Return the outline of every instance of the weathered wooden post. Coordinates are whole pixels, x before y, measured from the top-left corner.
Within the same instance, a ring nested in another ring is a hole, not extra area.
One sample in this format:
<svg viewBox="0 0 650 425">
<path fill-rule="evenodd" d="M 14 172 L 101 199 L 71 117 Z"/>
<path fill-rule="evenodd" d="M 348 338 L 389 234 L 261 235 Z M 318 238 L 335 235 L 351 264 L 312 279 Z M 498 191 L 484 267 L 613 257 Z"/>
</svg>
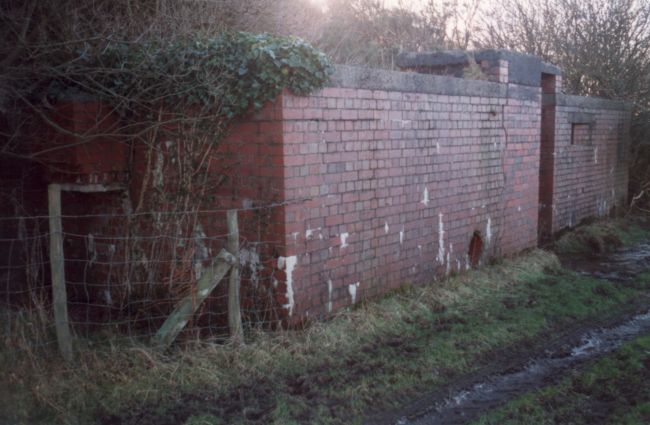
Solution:
<svg viewBox="0 0 650 425">
<path fill-rule="evenodd" d="M 230 253 L 236 258 L 238 263 L 233 266 L 230 271 L 228 297 L 228 319 L 230 335 L 234 343 L 243 343 L 243 335 L 240 306 L 240 274 L 239 269 L 240 261 L 238 221 L 237 210 L 229 210 L 227 213 L 228 237 L 227 248 Z"/>
<path fill-rule="evenodd" d="M 65 279 L 62 226 L 61 209 L 61 186 L 58 184 L 50 184 L 48 187 L 48 201 L 50 238 L 50 247 L 49 251 L 52 286 L 53 306 L 56 331 L 59 349 L 63 357 L 67 361 L 72 361 L 73 356 L 72 347 L 72 340 L 69 325 Z"/>
<path fill-rule="evenodd" d="M 228 236 L 227 246 L 213 260 L 211 264 L 203 273 L 197 284 L 196 291 L 181 300 L 157 332 L 154 338 L 155 343 L 163 348 L 169 347 L 184 328 L 201 304 L 215 288 L 223 277 L 230 271 L 229 281 L 228 316 L 230 334 L 234 342 L 238 343 L 243 342 L 243 334 L 240 309 L 239 234 L 236 210 L 229 210 L 227 214 Z"/>
<path fill-rule="evenodd" d="M 184 328 L 201 304 L 215 288 L 231 267 L 240 261 L 223 248 L 218 255 L 213 259 L 211 264 L 203 273 L 197 284 L 196 291 L 182 299 L 157 332 L 154 338 L 154 342 L 161 347 L 165 348 L 169 347 Z"/>
</svg>

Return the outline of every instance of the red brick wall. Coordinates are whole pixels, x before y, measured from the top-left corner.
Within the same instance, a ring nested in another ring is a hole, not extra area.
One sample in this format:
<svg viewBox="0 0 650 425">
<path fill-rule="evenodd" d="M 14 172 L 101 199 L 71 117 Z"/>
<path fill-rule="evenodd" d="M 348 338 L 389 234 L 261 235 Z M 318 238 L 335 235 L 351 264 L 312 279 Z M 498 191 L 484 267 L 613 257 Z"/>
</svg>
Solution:
<svg viewBox="0 0 650 425">
<path fill-rule="evenodd" d="M 228 138 L 211 159 L 210 171 L 216 175 L 227 170 L 228 181 L 211 196 L 201 221 L 214 255 L 225 241 L 225 209 L 239 208 L 245 276 L 244 309 L 255 320 L 258 309 L 267 321 L 288 316 L 293 323 L 308 317 L 320 317 L 368 297 L 373 297 L 406 283 L 425 283 L 472 267 L 469 251 L 473 239 L 472 253 L 481 252 L 480 263 L 494 256 L 508 255 L 537 245 L 540 198 L 549 200 L 553 232 L 576 224 L 584 217 L 606 214 L 613 205 L 625 202 L 627 179 L 627 139 L 630 112 L 618 104 L 564 96 L 547 88 L 553 105 L 542 114 L 542 87 L 403 73 L 382 73 L 379 83 L 366 89 L 370 83 L 336 84 L 304 98 L 285 93 L 261 111 L 234 125 Z M 66 181 L 89 180 L 85 175 L 122 176 L 115 167 L 85 148 L 74 153 Z M 589 121 L 591 142 L 571 145 L 571 123 Z M 137 200 L 142 180 L 142 168 L 135 167 L 130 176 L 130 197 Z M 75 224 L 77 234 L 101 233 L 106 226 L 92 222 Z M 93 203 L 92 213 L 103 205 L 110 212 L 123 213 L 116 197 Z M 542 125 L 553 128 L 554 145 L 540 150 Z M 134 149 L 134 164 L 145 163 L 145 150 Z M 540 187 L 540 169 L 548 171 L 547 184 Z M 55 173 L 44 173 L 43 186 L 56 177 Z M 268 307 L 274 303 L 281 311 L 268 315 Z M 163 155 L 163 171 L 174 167 Z M 73 108 L 75 114 L 88 117 L 83 108 Z M 90 103 L 91 112 L 97 113 L 97 104 Z M 170 147 L 163 143 L 159 148 L 163 153 Z M 223 309 L 217 302 L 210 308 Z M 60 166 L 60 156 L 53 159 Z"/>
<path fill-rule="evenodd" d="M 539 190 L 540 138 L 541 118 L 541 89 L 509 84 L 504 124 L 505 144 L 505 156 L 498 163 L 507 178 L 494 188 L 503 193 L 496 217 L 503 216 L 504 224 L 498 228 L 500 232 L 495 244 L 495 254 L 508 255 L 537 245 Z"/>
<path fill-rule="evenodd" d="M 45 235 L 48 231 L 47 218 L 33 219 L 25 219 L 24 215 L 34 215 L 34 211 L 47 211 L 47 190 L 43 187 L 41 171 L 34 163 L 10 157 L 0 157 L 0 282 L 4 283 L 0 292 L 0 301 L 8 304 L 29 302 L 30 290 L 49 270 L 49 263 L 43 263 L 46 256 L 44 249 L 48 244 Z"/>
<path fill-rule="evenodd" d="M 49 182 L 96 183 L 125 181 L 129 151 L 129 147 L 119 135 L 122 124 L 110 107 L 98 101 L 89 100 L 62 101 L 57 104 L 50 119 L 54 125 L 41 121 L 31 129 L 29 136 L 31 156 L 43 165 L 43 169 Z"/>
<path fill-rule="evenodd" d="M 628 175 L 628 150 L 630 111 L 616 102 L 607 103 L 603 101 L 590 107 L 580 104 L 581 98 L 570 96 L 558 96 L 555 118 L 556 123 L 555 140 L 555 168 L 554 172 L 555 188 L 553 200 L 553 231 L 556 232 L 566 227 L 576 226 L 583 219 L 595 216 L 606 216 L 615 208 L 624 205 L 627 197 Z M 573 136 L 580 136 L 579 143 L 572 144 L 572 118 L 574 114 L 586 114 L 593 119 L 590 142 L 584 130 L 589 124 L 579 124 L 583 131 Z"/>
<path fill-rule="evenodd" d="M 484 258 L 513 253 L 536 244 L 537 226 L 540 108 L 540 89 L 512 86 L 505 97 L 456 96 L 394 91 L 327 88 L 309 97 L 284 96 L 285 198 L 292 203 L 286 209 L 286 255 L 292 261 L 291 279 L 293 303 L 286 303 L 297 313 L 320 316 L 367 297 L 375 296 L 406 283 L 423 283 L 470 267 L 468 252 L 473 233 L 478 232 L 485 245 Z"/>
<path fill-rule="evenodd" d="M 52 183 L 124 183 L 127 190 L 102 193 L 62 192 L 62 202 L 63 222 L 67 285 L 72 320 L 91 318 L 98 323 L 110 315 L 107 298 L 117 302 L 126 283 L 137 285 L 132 276 L 126 279 L 123 267 L 127 259 L 125 236 L 156 240 L 159 246 L 165 241 L 192 236 L 178 233 L 162 235 L 154 224 L 155 214 L 147 215 L 149 211 L 166 211 L 165 206 L 149 195 L 154 192 L 164 192 L 174 185 L 176 165 L 169 154 L 169 150 L 178 148 L 184 141 L 161 138 L 153 146 L 151 164 L 165 178 L 159 183 L 150 173 L 144 186 L 144 202 L 137 216 L 145 225 L 129 232 L 126 216 L 139 204 L 147 167 L 148 144 L 127 142 L 115 135 L 123 123 L 106 112 L 110 109 L 95 101 L 61 101 L 51 119 L 61 130 L 42 122 L 34 126 L 28 136 L 30 150 L 25 156 L 37 154 L 38 163 L 0 157 L 0 201 L 0 218 L 38 216 L 47 217 L 47 184 Z M 205 239 L 200 242 L 214 255 L 224 246 L 226 239 L 226 209 L 238 208 L 244 279 L 242 298 L 246 314 L 270 317 L 269 313 L 278 302 L 283 302 L 285 291 L 282 284 L 278 285 L 278 296 L 269 290 L 275 282 L 284 280 L 283 273 L 275 268 L 284 242 L 277 235 L 284 235 L 283 186 L 282 108 L 270 102 L 264 108 L 232 126 L 228 136 L 207 160 L 212 181 L 225 174 L 227 178 L 217 191 L 201 194 L 203 212 L 198 217 Z M 24 270 L 29 261 L 25 257 L 23 240 L 30 235 L 36 222 L 42 235 L 47 235 L 47 219 L 25 219 L 0 220 L 0 252 L 6 260 L 0 263 L 0 277 L 16 284 L 7 290 L 7 298 L 18 299 L 26 287 Z M 225 312 L 224 298 L 227 285 L 220 285 L 209 307 L 219 314 Z M 39 275 L 42 284 L 49 284 L 49 264 L 44 262 Z M 114 134 L 82 140 L 71 133 Z M 158 305 L 177 302 L 174 294 L 169 294 Z M 162 256 L 157 267 L 165 270 L 169 265 Z M 151 282 L 168 289 L 168 282 Z M 43 236 L 38 241 L 47 246 L 47 238 Z M 195 247 L 184 243 L 188 251 Z M 133 168 L 127 160 L 132 155 Z"/>
<path fill-rule="evenodd" d="M 508 255 L 537 245 L 540 196 L 541 125 L 558 128 L 548 136 L 555 139 L 545 156 L 550 173 L 550 193 L 542 194 L 551 204 L 553 233 L 586 217 L 606 214 L 612 206 L 624 204 L 627 182 L 627 132 L 629 128 L 629 112 L 600 99 L 590 108 L 551 105 L 542 123 L 542 88 L 509 84 L 496 96 L 441 95 L 408 91 L 330 87 L 306 98 L 283 96 L 286 217 L 286 252 L 290 267 L 286 308 L 294 315 L 322 316 L 364 298 L 376 296 L 405 283 L 424 283 L 469 267 L 468 248 L 475 231 L 485 244 L 482 260 L 498 255 Z M 592 145 L 570 145 L 571 127 L 566 118 L 570 111 L 593 114 Z"/>
<path fill-rule="evenodd" d="M 238 215 L 242 255 L 242 310 L 249 320 L 274 321 L 278 319 L 277 305 L 286 303 L 286 280 L 284 271 L 277 268 L 278 258 L 284 255 L 285 214 L 284 177 L 284 144 L 282 95 L 272 103 L 268 103 L 262 110 L 250 115 L 233 126 L 212 164 L 212 170 L 216 173 L 223 173 L 224 168 L 228 170 L 228 179 L 215 198 L 214 207 L 219 210 L 238 208 Z M 225 221 L 216 217 L 226 217 L 224 212 L 216 215 L 207 214 L 204 222 L 213 224 L 205 230 L 210 235 L 226 235 Z M 221 285 L 215 297 L 225 296 L 228 285 Z M 226 241 L 222 236 L 219 243 Z"/>
</svg>

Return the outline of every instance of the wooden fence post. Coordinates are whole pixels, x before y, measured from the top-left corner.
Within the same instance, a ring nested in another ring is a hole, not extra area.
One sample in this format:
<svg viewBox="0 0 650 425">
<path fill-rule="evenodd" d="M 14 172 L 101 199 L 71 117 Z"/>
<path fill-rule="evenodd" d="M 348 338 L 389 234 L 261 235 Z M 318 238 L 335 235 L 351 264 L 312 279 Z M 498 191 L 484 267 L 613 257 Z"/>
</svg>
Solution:
<svg viewBox="0 0 650 425">
<path fill-rule="evenodd" d="M 72 346 L 72 340 L 69 325 L 65 279 L 62 226 L 61 209 L 61 186 L 58 184 L 50 184 L 48 187 L 48 200 L 50 240 L 50 246 L 49 250 L 52 287 L 54 318 L 59 349 L 65 361 L 72 361 L 73 357 Z"/>
<path fill-rule="evenodd" d="M 237 210 L 229 210 L 227 213 L 228 237 L 227 248 L 230 253 L 236 258 L 238 263 L 233 266 L 230 271 L 228 297 L 228 319 L 230 335 L 234 343 L 243 343 L 243 335 L 240 306 L 240 274 L 239 269 L 240 261 L 238 221 Z"/>
<path fill-rule="evenodd" d="M 211 264 L 203 273 L 197 284 L 196 291 L 181 300 L 157 332 L 154 338 L 155 343 L 163 348 L 169 347 L 184 328 L 204 300 L 205 300 L 227 273 L 229 269 L 240 260 L 234 257 L 223 248 L 218 255 L 213 259 Z"/>
</svg>

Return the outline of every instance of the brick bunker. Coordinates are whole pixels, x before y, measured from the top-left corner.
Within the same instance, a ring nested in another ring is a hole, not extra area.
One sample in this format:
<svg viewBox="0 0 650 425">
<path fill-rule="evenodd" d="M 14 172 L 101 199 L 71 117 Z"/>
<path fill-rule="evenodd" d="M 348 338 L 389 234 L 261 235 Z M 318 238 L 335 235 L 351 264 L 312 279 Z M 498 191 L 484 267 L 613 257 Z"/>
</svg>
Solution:
<svg viewBox="0 0 650 425">
<path fill-rule="evenodd" d="M 492 257 L 509 255 L 538 245 L 563 228 L 574 226 L 587 217 L 604 216 L 626 203 L 630 106 L 621 102 L 563 94 L 560 70 L 532 56 L 497 50 L 471 52 L 445 52 L 402 55 L 398 63 L 409 73 L 340 66 L 327 87 L 305 98 L 284 93 L 260 112 L 234 127 L 223 151 L 232 162 L 230 178 L 214 206 L 242 209 L 242 231 L 247 241 L 244 265 L 249 285 L 262 286 L 272 294 L 279 315 L 293 322 L 326 315 L 367 298 L 375 297 L 405 283 L 420 284 L 475 267 Z M 112 183 L 130 174 L 131 186 L 138 177 L 138 161 L 145 161 L 136 151 L 131 169 L 104 169 L 93 155 L 73 155 L 66 160 L 78 162 L 64 179 Z M 1 173 L 6 193 L 22 184 L 34 215 L 43 208 L 46 184 L 64 178 L 56 173 L 41 172 L 36 179 L 16 179 L 22 172 L 12 163 L 12 172 Z M 93 197 L 92 206 L 80 200 L 71 207 L 75 212 L 122 213 L 121 193 Z M 106 219 L 77 223 L 74 234 L 89 234 L 114 225 Z M 201 229 L 209 236 L 224 233 L 218 220 L 206 217 Z M 73 114 L 87 114 L 97 104 L 74 101 Z M 3 225 L 0 236 L 6 239 L 16 237 L 16 229 Z M 7 218 L 17 212 L 6 204 L 0 211 Z M 0 253 L 5 258 L 11 247 L 0 241 Z"/>
</svg>

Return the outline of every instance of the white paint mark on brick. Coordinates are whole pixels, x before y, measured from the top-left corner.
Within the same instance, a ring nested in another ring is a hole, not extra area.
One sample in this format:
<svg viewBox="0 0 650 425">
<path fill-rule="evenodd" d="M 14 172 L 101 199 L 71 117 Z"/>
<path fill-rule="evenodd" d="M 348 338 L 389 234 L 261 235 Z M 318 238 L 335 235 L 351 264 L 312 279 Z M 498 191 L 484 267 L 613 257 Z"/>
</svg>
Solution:
<svg viewBox="0 0 650 425">
<path fill-rule="evenodd" d="M 348 236 L 349 238 L 349 233 L 345 232 L 340 234 L 340 239 L 341 243 L 340 248 L 344 248 L 348 246 L 347 242 Z"/>
<path fill-rule="evenodd" d="M 439 239 L 438 255 L 437 259 L 440 264 L 444 264 L 445 260 L 445 256 L 444 235 L 443 214 L 439 213 L 438 233 Z"/>
<path fill-rule="evenodd" d="M 293 232 L 292 235 L 295 241 L 296 240 L 297 240 L 299 233 L 300 232 Z"/>
<path fill-rule="evenodd" d="M 402 227 L 402 229 L 399 233 L 399 241 L 400 245 L 402 245 L 404 240 L 404 227 Z"/>
<path fill-rule="evenodd" d="M 594 164 L 598 164 L 598 148 L 597 145 L 594 149 Z"/>
<path fill-rule="evenodd" d="M 356 282 L 356 283 L 349 285 L 348 286 L 349 293 L 351 297 L 351 300 L 352 304 L 355 304 L 356 300 L 356 296 L 357 290 L 360 284 L 360 282 Z"/>
<path fill-rule="evenodd" d="M 487 244 L 489 245 L 491 242 L 492 236 L 491 219 L 488 215 L 488 217 L 486 225 L 486 232 L 485 230 Z"/>
<path fill-rule="evenodd" d="M 597 212 L 599 216 L 605 216 L 607 213 L 607 201 L 605 200 L 601 200 L 597 201 Z"/>
<path fill-rule="evenodd" d="M 439 155 L 440 151 L 440 145 L 437 141 L 436 146 L 436 153 L 438 153 Z"/>
<path fill-rule="evenodd" d="M 447 251 L 447 255 L 446 264 L 447 262 L 446 270 L 446 274 L 449 275 L 451 270 L 451 256 L 453 252 L 453 244 L 450 243 L 448 253 Z"/>
<path fill-rule="evenodd" d="M 430 199 L 429 198 L 429 192 L 427 187 L 425 187 L 423 193 L 423 198 L 421 202 L 421 203 L 425 205 L 425 206 L 429 204 Z"/>
<path fill-rule="evenodd" d="M 292 256 L 288 257 L 278 257 L 278 269 L 285 269 L 287 290 L 286 295 L 288 303 L 282 306 L 288 310 L 290 316 L 292 315 L 294 307 L 295 306 L 292 276 L 293 271 L 297 263 L 297 256 Z"/>
<path fill-rule="evenodd" d="M 114 304 L 113 303 L 110 290 L 106 289 L 103 292 L 105 303 L 110 306 Z"/>
<path fill-rule="evenodd" d="M 333 306 L 332 301 L 332 296 L 333 288 L 331 279 L 328 279 L 327 283 L 328 285 L 328 296 L 327 309 L 328 313 L 331 313 L 332 311 Z"/>
<path fill-rule="evenodd" d="M 384 227 L 384 230 L 387 235 L 389 232 L 389 226 L 386 220 Z"/>
<path fill-rule="evenodd" d="M 316 232 L 320 233 L 319 234 L 319 239 L 322 239 L 321 227 L 317 227 L 319 228 L 311 229 L 307 229 L 305 233 L 305 237 L 306 239 L 310 239 L 314 234 Z"/>
<path fill-rule="evenodd" d="M 240 262 L 241 266 L 248 265 L 250 272 L 250 279 L 254 286 L 257 287 L 259 283 L 259 272 L 263 270 L 263 266 L 260 260 L 260 257 L 256 250 L 256 246 L 253 246 L 249 249 L 241 249 L 240 254 Z"/>
</svg>

